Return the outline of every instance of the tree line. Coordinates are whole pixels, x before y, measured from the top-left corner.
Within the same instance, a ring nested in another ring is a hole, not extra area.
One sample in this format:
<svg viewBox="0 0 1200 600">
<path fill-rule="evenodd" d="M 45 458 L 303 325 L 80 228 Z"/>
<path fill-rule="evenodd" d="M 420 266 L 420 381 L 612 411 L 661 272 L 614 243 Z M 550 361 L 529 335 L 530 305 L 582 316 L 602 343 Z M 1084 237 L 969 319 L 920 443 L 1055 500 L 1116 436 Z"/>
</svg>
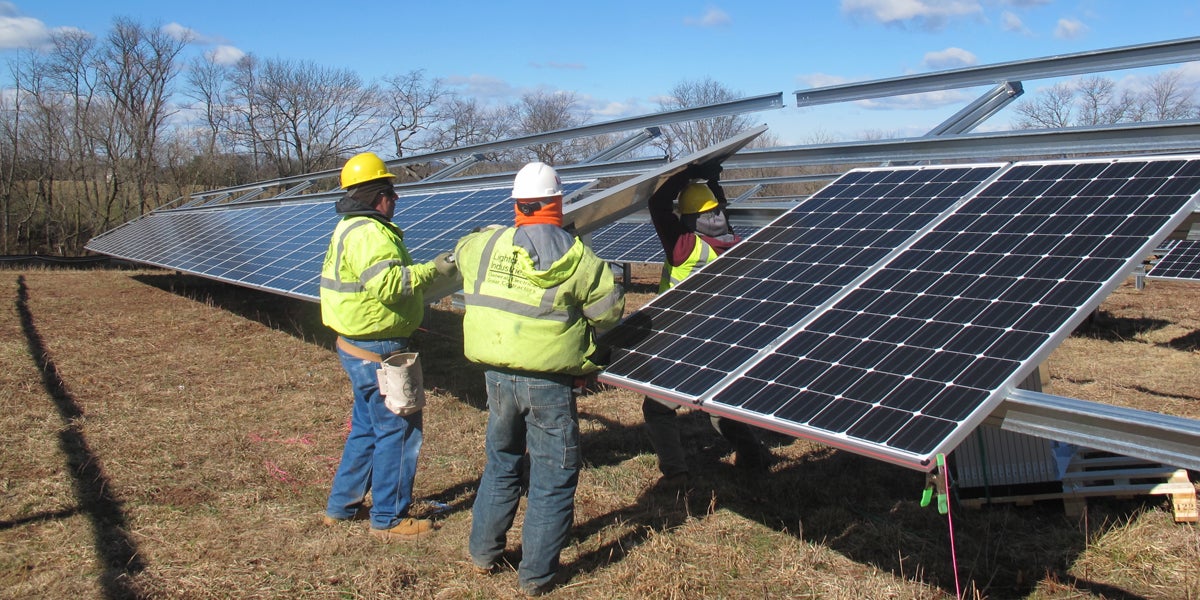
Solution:
<svg viewBox="0 0 1200 600">
<path fill-rule="evenodd" d="M 533 91 L 508 104 L 490 105 L 455 92 L 420 69 L 365 80 L 352 70 L 302 61 L 246 55 L 233 64 L 220 64 L 205 56 L 183 58 L 190 39 L 119 17 L 101 38 L 77 30 L 54 33 L 46 49 L 21 51 L 7 64 L 11 79 L 0 103 L 0 254 L 79 255 L 90 237 L 191 193 L 339 168 L 349 155 L 372 149 L 388 159 L 584 125 L 591 119 L 576 93 Z M 611 134 L 495 152 L 477 170 L 501 170 L 533 159 L 559 165 L 578 162 L 620 139 Z M 671 156 L 707 146 L 753 125 L 749 117 L 710 118 L 701 130 L 693 124 L 667 126 L 656 147 Z M 660 108 L 671 109 L 736 99 L 739 95 L 710 79 L 680 83 Z M 410 180 L 426 175 L 442 165 L 418 165 L 399 176 Z"/>
</svg>

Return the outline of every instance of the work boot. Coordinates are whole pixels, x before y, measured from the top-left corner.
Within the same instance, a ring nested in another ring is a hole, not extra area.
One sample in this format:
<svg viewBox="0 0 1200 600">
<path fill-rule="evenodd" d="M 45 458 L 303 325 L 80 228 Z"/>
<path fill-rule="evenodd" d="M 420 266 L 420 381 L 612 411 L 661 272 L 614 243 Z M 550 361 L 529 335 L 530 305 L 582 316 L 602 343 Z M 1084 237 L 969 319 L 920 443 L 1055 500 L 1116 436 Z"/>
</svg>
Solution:
<svg viewBox="0 0 1200 600">
<path fill-rule="evenodd" d="M 354 514 L 348 517 L 340 518 L 331 516 L 327 514 L 322 514 L 322 523 L 326 526 L 333 526 L 344 523 L 355 521 L 363 521 L 369 519 L 370 507 L 359 505 Z"/>
<path fill-rule="evenodd" d="M 385 541 L 408 540 L 420 538 L 432 533 L 435 528 L 432 521 L 425 519 L 405 518 L 390 529 L 382 529 L 370 528 L 370 534 Z"/>
<path fill-rule="evenodd" d="M 668 475 L 664 475 L 657 480 L 652 486 L 652 492 L 662 494 L 672 495 L 673 496 L 682 493 L 687 494 L 691 489 L 690 474 L 686 471 Z"/>
</svg>

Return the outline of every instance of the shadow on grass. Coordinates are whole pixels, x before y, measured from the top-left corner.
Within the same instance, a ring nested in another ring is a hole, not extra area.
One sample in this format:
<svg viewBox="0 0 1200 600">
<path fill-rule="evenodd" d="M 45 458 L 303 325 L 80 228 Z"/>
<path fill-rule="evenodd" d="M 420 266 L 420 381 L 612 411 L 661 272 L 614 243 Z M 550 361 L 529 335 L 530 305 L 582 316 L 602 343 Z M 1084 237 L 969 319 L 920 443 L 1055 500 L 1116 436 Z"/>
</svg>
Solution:
<svg viewBox="0 0 1200 600">
<path fill-rule="evenodd" d="M 67 460 L 67 470 L 72 476 L 73 487 L 79 504 L 78 511 L 86 515 L 91 524 L 98 561 L 101 566 L 100 585 L 104 598 L 111 600 L 143 598 L 132 578 L 145 569 L 136 544 L 129 533 L 122 503 L 113 493 L 113 488 L 99 458 L 89 445 L 80 424 L 83 413 L 61 378 L 49 351 L 39 333 L 29 303 L 29 295 L 24 276 L 18 276 L 17 308 L 31 358 L 42 374 L 42 384 L 65 425 L 59 433 L 59 446 Z M 76 511 L 69 511 L 60 516 L 65 518 Z M 57 518 L 52 514 L 42 518 Z"/>
<path fill-rule="evenodd" d="M 626 524 L 625 533 L 613 539 L 605 535 L 601 546 L 580 555 L 563 569 L 571 577 L 595 571 L 622 559 L 651 538 L 715 510 L 727 510 L 772 529 L 837 552 L 851 560 L 891 573 L 896 577 L 936 587 L 953 596 L 959 588 L 966 597 L 1023 598 L 1033 593 L 1038 582 L 1046 578 L 1077 590 L 1125 600 L 1144 598 L 1111 585 L 1079 579 L 1066 572 L 1091 539 L 1127 520 L 1152 500 L 1089 502 L 1090 519 L 1083 524 L 1063 514 L 1062 503 L 1046 501 L 1027 507 L 1000 505 L 968 510 L 951 504 L 955 552 L 951 551 L 949 519 L 932 507 L 919 506 L 925 474 L 832 448 L 817 448 L 798 459 L 779 459 L 771 474 L 761 475 L 745 472 L 721 460 L 731 448 L 708 424 L 708 417 L 699 411 L 680 416 L 694 474 L 691 494 L 677 497 L 651 487 L 627 506 L 575 525 L 574 542 L 592 539 L 614 524 Z M 634 440 L 633 427 L 602 432 L 585 442 L 589 462 L 616 463 L 650 447 L 648 442 Z M 760 430 L 762 440 L 774 449 L 795 442 L 788 436 Z"/>
<path fill-rule="evenodd" d="M 1171 349 L 1190 352 L 1200 349 L 1200 330 L 1196 330 L 1182 336 L 1177 337 L 1167 342 L 1163 345 Z"/>
<path fill-rule="evenodd" d="M 1170 321 L 1164 319 L 1115 317 L 1106 311 L 1101 310 L 1091 314 L 1072 334 L 1076 336 L 1086 337 L 1104 341 L 1115 342 L 1131 340 L 1141 334 L 1160 329 L 1170 325 Z"/>
</svg>

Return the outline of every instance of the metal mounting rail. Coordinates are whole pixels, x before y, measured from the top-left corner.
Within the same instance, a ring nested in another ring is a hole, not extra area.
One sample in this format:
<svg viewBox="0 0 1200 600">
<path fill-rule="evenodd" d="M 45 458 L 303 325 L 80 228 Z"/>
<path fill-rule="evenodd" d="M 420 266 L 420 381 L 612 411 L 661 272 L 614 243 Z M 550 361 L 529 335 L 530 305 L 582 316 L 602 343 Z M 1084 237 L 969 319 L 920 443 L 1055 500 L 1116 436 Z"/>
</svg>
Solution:
<svg viewBox="0 0 1200 600">
<path fill-rule="evenodd" d="M 724 163 L 725 168 L 759 168 L 827 164 L 872 163 L 929 160 L 994 160 L 1009 157 L 1106 153 L 1117 154 L 1193 151 L 1200 147 L 1200 120 L 1190 120 L 1109 126 L 1093 126 L 1058 129 L 966 134 L 889 140 L 743 150 Z"/>
<path fill-rule="evenodd" d="M 799 107 L 839 102 L 995 84 L 1002 81 L 1017 81 L 1025 79 L 1036 79 L 1177 63 L 1200 60 L 1200 36 L 1166 41 L 971 67 L 800 90 L 794 92 Z"/>
<path fill-rule="evenodd" d="M 1007 430 L 1156 462 L 1170 466 L 1200 471 L 1200 420 L 1187 418 L 1017 389 L 995 410 L 986 422 Z"/>
</svg>

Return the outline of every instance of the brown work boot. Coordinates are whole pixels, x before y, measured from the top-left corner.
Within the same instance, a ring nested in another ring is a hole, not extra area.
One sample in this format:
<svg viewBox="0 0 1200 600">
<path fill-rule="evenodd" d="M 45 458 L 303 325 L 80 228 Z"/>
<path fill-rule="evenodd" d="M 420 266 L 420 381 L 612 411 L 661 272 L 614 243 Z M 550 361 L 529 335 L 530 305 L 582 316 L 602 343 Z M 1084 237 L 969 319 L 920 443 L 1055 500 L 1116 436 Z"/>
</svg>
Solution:
<svg viewBox="0 0 1200 600">
<path fill-rule="evenodd" d="M 370 528 L 370 534 L 385 541 L 408 540 L 420 538 L 432 533 L 435 528 L 431 520 L 423 519 L 405 518 L 390 529 L 382 529 Z"/>
<path fill-rule="evenodd" d="M 370 506 L 363 506 L 359 505 L 356 509 L 355 513 L 349 517 L 341 518 L 333 517 L 327 514 L 322 514 L 322 523 L 326 526 L 333 526 L 344 523 L 358 521 L 364 521 L 369 519 L 370 513 Z"/>
</svg>

